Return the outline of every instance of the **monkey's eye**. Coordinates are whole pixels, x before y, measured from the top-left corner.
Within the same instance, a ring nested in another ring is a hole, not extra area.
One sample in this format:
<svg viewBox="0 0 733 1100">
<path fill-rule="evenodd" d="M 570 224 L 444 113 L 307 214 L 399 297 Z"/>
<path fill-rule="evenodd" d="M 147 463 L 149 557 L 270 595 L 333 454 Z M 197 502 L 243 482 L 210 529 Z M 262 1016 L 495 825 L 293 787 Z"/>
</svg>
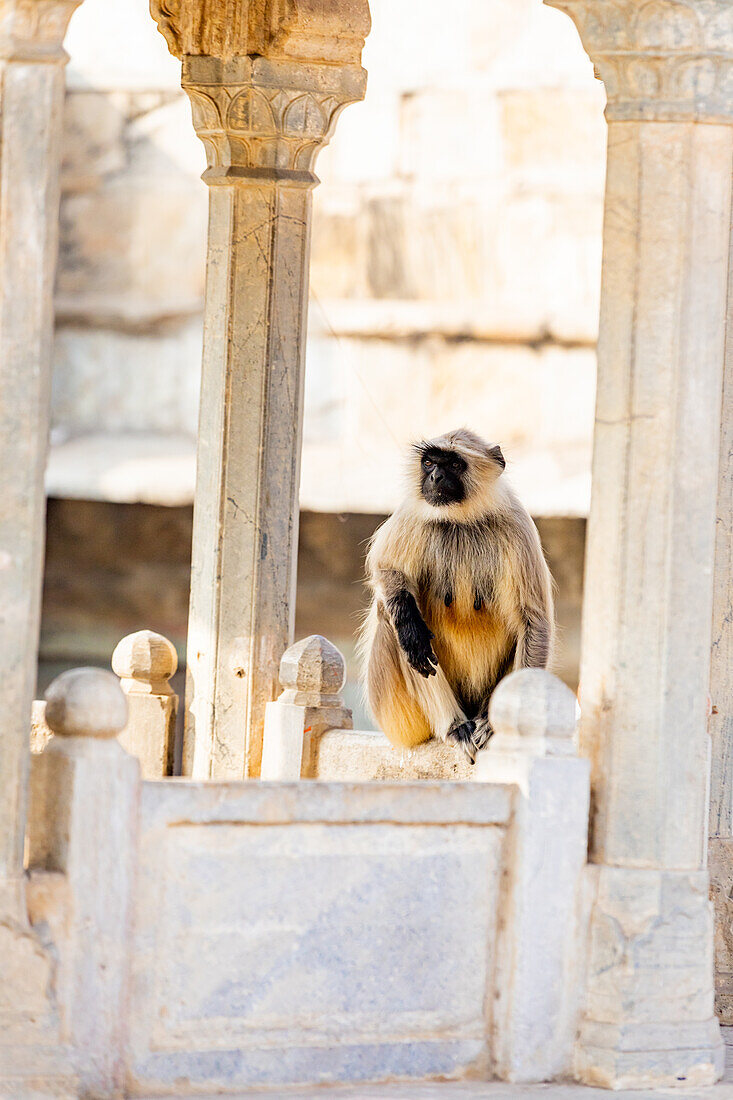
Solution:
<svg viewBox="0 0 733 1100">
<path fill-rule="evenodd" d="M 463 464 L 461 460 L 455 460 L 451 462 L 451 468 L 456 471 L 462 471 L 463 467 Z"/>
<path fill-rule="evenodd" d="M 423 468 L 427 470 L 431 469 L 435 465 L 431 460 L 427 458 L 423 458 L 422 463 Z"/>
</svg>

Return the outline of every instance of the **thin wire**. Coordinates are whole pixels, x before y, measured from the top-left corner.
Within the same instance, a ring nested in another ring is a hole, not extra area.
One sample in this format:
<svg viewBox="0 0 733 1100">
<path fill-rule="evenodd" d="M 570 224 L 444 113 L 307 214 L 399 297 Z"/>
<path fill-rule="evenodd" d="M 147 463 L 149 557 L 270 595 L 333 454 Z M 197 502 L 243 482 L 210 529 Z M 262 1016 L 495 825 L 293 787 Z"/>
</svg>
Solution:
<svg viewBox="0 0 733 1100">
<path fill-rule="evenodd" d="M 395 445 L 399 449 L 401 445 L 371 394 L 361 375 L 354 366 L 349 356 L 345 354 L 345 359 L 349 368 L 358 381 L 382 424 Z M 340 336 L 334 330 L 319 298 L 315 291 L 311 288 L 310 294 L 318 308 L 322 318 L 331 335 L 336 341 L 339 347 L 343 347 Z"/>
</svg>

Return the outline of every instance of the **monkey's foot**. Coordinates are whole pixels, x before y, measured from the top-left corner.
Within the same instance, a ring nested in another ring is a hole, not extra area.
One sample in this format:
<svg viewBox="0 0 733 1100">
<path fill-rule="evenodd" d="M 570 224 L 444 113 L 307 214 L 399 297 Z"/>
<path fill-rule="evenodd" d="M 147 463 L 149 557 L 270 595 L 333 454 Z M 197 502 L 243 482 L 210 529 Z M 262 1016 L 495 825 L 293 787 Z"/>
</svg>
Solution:
<svg viewBox="0 0 733 1100">
<path fill-rule="evenodd" d="M 476 752 L 484 748 L 492 736 L 494 732 L 488 721 L 488 717 L 484 716 L 475 720 L 475 730 L 473 736 L 473 742 Z"/>
<path fill-rule="evenodd" d="M 470 719 L 454 723 L 446 736 L 446 741 L 453 743 L 462 750 L 471 764 L 475 764 L 476 754 L 485 747 L 494 732 L 486 717 L 480 717 L 476 719 Z"/>
<path fill-rule="evenodd" d="M 462 722 L 456 721 L 451 727 L 446 736 L 446 742 L 454 744 L 463 751 L 469 762 L 474 765 L 477 750 L 474 744 L 474 739 L 476 728 L 476 722 L 471 719 Z"/>
</svg>

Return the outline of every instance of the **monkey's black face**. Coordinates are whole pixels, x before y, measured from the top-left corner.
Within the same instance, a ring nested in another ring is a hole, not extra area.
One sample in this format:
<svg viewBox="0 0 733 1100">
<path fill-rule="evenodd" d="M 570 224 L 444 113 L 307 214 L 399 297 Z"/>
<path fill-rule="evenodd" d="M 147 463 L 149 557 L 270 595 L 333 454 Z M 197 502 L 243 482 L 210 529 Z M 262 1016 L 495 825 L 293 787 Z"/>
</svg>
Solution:
<svg viewBox="0 0 733 1100">
<path fill-rule="evenodd" d="M 428 504 L 439 507 L 462 502 L 466 496 L 466 487 L 464 478 L 468 464 L 455 452 L 430 448 L 423 452 L 421 460 L 422 479 L 421 484 L 422 495 Z"/>
</svg>

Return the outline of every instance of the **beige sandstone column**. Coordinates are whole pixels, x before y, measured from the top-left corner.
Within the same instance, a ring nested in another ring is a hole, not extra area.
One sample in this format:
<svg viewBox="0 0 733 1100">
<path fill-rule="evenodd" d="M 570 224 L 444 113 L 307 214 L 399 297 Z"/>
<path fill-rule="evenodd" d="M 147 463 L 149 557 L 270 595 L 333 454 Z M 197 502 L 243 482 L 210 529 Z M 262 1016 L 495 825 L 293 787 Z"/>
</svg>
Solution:
<svg viewBox="0 0 733 1100">
<path fill-rule="evenodd" d="M 588 535 L 581 680 L 582 746 L 592 762 L 593 802 L 591 856 L 598 877 L 591 926 L 587 1008 L 577 1051 L 577 1075 L 589 1082 L 619 1087 L 712 1082 L 722 1069 L 719 1029 L 713 1013 L 712 919 L 706 870 L 709 758 L 707 723 L 717 481 L 726 314 L 733 152 L 733 8 L 727 0 L 613 0 L 547 0 L 572 16 L 608 94 L 608 165 L 592 504 Z"/>
<path fill-rule="evenodd" d="M 43 563 L 45 506 L 44 483 L 49 418 L 54 276 L 57 252 L 60 148 L 66 55 L 61 47 L 68 22 L 80 0 L 1 0 L 0 19 L 0 776 L 0 912 L 4 893 L 23 919 L 22 885 L 31 709 L 35 686 Z"/>
<path fill-rule="evenodd" d="M 292 641 L 298 524 L 298 506 L 311 205 L 315 156 L 329 139 L 341 108 L 364 95 L 366 75 L 359 62 L 369 23 L 367 0 L 294 0 L 278 5 L 244 0 L 223 6 L 221 16 L 202 0 L 184 0 L 171 15 L 171 5 L 153 0 L 151 9 L 174 54 L 183 59 L 183 86 L 192 101 L 194 125 L 206 149 L 208 164 L 204 177 L 210 188 L 209 245 L 188 648 L 187 718 L 183 772 L 198 778 L 234 779 L 259 773 L 265 705 L 277 695 L 279 658 Z"/>
</svg>

